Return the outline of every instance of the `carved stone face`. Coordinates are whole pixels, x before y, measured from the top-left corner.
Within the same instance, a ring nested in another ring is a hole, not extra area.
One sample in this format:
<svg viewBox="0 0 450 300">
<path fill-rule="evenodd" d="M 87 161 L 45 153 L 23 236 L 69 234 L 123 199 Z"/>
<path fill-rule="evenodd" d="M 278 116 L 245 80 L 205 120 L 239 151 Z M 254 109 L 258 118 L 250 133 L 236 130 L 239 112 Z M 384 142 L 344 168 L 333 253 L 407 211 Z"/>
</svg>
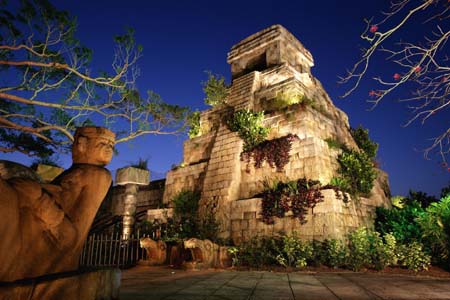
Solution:
<svg viewBox="0 0 450 300">
<path fill-rule="evenodd" d="M 75 140 L 72 149 L 72 155 L 73 163 L 80 163 L 104 166 L 110 162 L 113 154 L 114 140 L 114 134 L 106 129 L 98 127 L 86 127 L 84 128 L 80 128 L 75 135 Z"/>
</svg>

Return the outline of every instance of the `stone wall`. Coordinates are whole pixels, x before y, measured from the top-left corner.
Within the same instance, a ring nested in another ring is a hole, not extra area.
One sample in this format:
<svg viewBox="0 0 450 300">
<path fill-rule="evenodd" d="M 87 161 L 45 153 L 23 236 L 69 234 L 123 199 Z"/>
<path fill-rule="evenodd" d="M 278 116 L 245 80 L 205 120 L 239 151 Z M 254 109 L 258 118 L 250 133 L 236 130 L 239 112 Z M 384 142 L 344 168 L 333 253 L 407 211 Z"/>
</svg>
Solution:
<svg viewBox="0 0 450 300">
<path fill-rule="evenodd" d="M 142 209 L 156 208 L 161 206 L 164 192 L 165 180 L 157 180 L 152 182 L 148 185 L 138 187 L 137 203 L 136 206 L 138 211 Z M 125 186 L 114 186 L 112 190 L 110 208 L 106 208 L 114 215 L 124 215 L 124 201 L 123 196 L 125 192 Z"/>
<path fill-rule="evenodd" d="M 298 220 L 287 217 L 269 226 L 260 221 L 260 199 L 254 197 L 263 190 L 263 181 L 308 179 L 319 180 L 325 185 L 337 174 L 338 165 L 337 158 L 339 151 L 329 147 L 325 140 L 329 138 L 337 140 L 351 148 L 358 149 L 350 133 L 348 117 L 344 112 L 336 108 L 318 80 L 309 72 L 314 63 L 312 56 L 296 38 L 280 25 L 274 25 L 251 36 L 232 47 L 227 59 L 231 66 L 232 82 L 225 105 L 215 107 L 201 113 L 200 120 L 201 135 L 184 143 L 183 167 L 168 172 L 164 195 L 164 203 L 169 205 L 174 195 L 183 189 L 197 190 L 201 192 L 200 216 L 213 214 L 220 226 L 220 238 L 231 238 L 237 243 L 256 235 L 270 235 L 282 231 L 288 233 L 296 230 L 302 237 L 321 239 L 331 237 L 341 238 L 350 230 L 362 225 L 370 225 L 375 206 L 389 206 L 387 175 L 381 172 L 369 199 L 352 200 L 348 205 L 335 197 L 334 191 L 324 191 L 325 201 L 321 203 L 309 214 L 306 224 L 300 226 Z M 251 161 L 249 165 L 240 159 L 243 143 L 238 134 L 229 130 L 226 121 L 232 113 L 241 109 L 249 109 L 255 111 L 265 111 L 264 124 L 270 128 L 268 140 L 295 133 L 300 138 L 293 142 L 289 162 L 281 173 L 266 164 L 256 170 Z M 281 109 L 276 107 L 274 100 L 284 93 L 309 99 L 308 103 L 294 104 Z"/>
</svg>

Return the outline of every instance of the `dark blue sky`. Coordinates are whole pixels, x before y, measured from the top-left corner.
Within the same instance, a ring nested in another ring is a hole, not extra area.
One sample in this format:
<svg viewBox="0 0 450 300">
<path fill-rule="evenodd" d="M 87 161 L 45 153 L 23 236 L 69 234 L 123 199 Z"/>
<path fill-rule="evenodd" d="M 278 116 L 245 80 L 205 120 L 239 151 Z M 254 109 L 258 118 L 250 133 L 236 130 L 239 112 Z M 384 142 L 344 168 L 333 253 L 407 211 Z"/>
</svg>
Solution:
<svg viewBox="0 0 450 300">
<path fill-rule="evenodd" d="M 371 107 L 365 101 L 374 84 L 369 80 L 365 81 L 357 91 L 345 100 L 338 97 L 345 92 L 345 87 L 337 84 L 338 76 L 344 74 L 346 69 L 351 67 L 360 53 L 359 48 L 364 45 L 358 36 L 365 27 L 364 18 L 373 16 L 388 8 L 388 1 L 308 1 L 139 1 L 135 0 L 121 1 L 52 1 L 59 8 L 68 10 L 78 18 L 77 36 L 83 44 L 94 50 L 93 60 L 94 66 L 104 70 L 113 58 L 113 35 L 122 33 L 127 25 L 135 30 L 137 42 L 145 48 L 139 63 L 142 74 L 138 81 L 138 87 L 143 91 L 150 89 L 158 93 L 168 102 L 202 110 L 208 108 L 203 103 L 203 94 L 200 82 L 206 79 L 205 69 L 230 78 L 230 68 L 226 61 L 226 56 L 231 46 L 253 33 L 274 24 L 281 24 L 295 35 L 313 55 L 315 62 L 312 72 L 322 83 L 335 104 L 348 114 L 352 126 L 362 125 L 369 129 L 371 138 L 380 144 L 378 157 L 382 169 L 388 172 L 393 195 L 406 194 L 409 189 L 419 190 L 438 195 L 441 188 L 450 182 L 450 172 L 441 167 L 437 157 L 433 160 L 424 160 L 422 151 L 428 144 L 427 139 L 434 137 L 449 123 L 449 111 L 438 114 L 424 125 L 417 123 L 407 127 L 401 127 L 411 115 L 404 105 L 396 102 L 398 95 L 394 94 L 386 99 L 373 111 L 367 111 Z M 114 170 L 135 161 L 140 157 L 149 159 L 149 168 L 158 172 L 165 172 L 173 165 L 182 161 L 182 143 L 188 136 L 147 136 L 125 145 L 118 145 L 119 156 L 114 157 L 109 169 Z M 396 71 L 395 66 L 379 59 L 373 67 L 373 74 L 380 74 L 390 78 Z M 27 163 L 23 156 L 0 154 L 1 157 Z M 412 38 L 417 31 L 408 29 L 403 35 Z M 60 159 L 66 168 L 70 165 L 69 159 Z M 415 24 L 410 28 L 421 27 Z"/>
</svg>

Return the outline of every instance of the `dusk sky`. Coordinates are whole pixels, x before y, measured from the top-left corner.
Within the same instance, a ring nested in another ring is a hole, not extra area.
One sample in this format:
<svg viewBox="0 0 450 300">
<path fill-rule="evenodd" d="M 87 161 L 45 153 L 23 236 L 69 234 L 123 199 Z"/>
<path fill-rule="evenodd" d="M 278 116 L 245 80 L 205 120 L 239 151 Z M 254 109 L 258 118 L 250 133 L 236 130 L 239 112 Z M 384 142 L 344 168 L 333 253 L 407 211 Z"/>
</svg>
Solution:
<svg viewBox="0 0 450 300">
<path fill-rule="evenodd" d="M 165 101 L 201 110 L 209 108 L 204 103 L 201 82 L 207 79 L 206 70 L 223 75 L 230 82 L 230 67 L 226 62 L 227 53 L 232 46 L 244 38 L 273 24 L 282 24 L 313 54 L 315 65 L 311 71 L 321 82 L 335 104 L 348 114 L 351 126 L 355 127 L 360 124 L 369 129 L 370 137 L 380 144 L 378 158 L 381 168 L 389 174 L 391 188 L 393 195 L 406 195 L 409 189 L 419 190 L 436 195 L 450 182 L 450 171 L 442 167 L 439 157 L 433 156 L 431 160 L 425 160 L 421 150 L 429 145 L 429 139 L 439 134 L 449 126 L 449 109 L 438 114 L 423 125 L 417 122 L 407 127 L 402 127 L 412 115 L 404 103 L 397 103 L 401 93 L 393 93 L 371 112 L 366 101 L 374 83 L 368 77 L 354 94 L 344 100 L 339 98 L 346 90 L 345 86 L 337 84 L 338 76 L 345 74 L 346 69 L 351 68 L 360 54 L 360 47 L 365 46 L 359 36 L 366 26 L 363 19 L 379 15 L 381 11 L 388 9 L 389 1 L 331 1 L 327 0 L 317 1 L 141 1 L 134 0 L 121 1 L 52 1 L 56 7 L 67 10 L 78 19 L 77 36 L 82 43 L 94 51 L 93 66 L 99 69 L 107 68 L 113 57 L 113 36 L 124 32 L 126 26 L 134 28 L 137 43 L 143 45 L 144 51 L 139 63 L 142 75 L 138 80 L 138 88 L 144 92 L 150 89 L 160 94 Z M 112 171 L 136 161 L 140 158 L 149 159 L 149 167 L 152 171 L 163 173 L 182 161 L 182 144 L 188 135 L 178 136 L 146 136 L 118 146 L 119 155 L 114 157 L 108 168 Z M 380 59 L 372 66 L 370 76 L 379 75 L 390 78 L 397 72 L 395 66 Z M 418 28 L 423 28 L 419 23 L 403 31 L 397 38 L 420 38 L 423 33 Z M 28 164 L 30 160 L 24 156 L 0 154 L 0 158 Z M 61 156 L 60 161 L 66 168 L 70 166 L 70 160 Z"/>
</svg>

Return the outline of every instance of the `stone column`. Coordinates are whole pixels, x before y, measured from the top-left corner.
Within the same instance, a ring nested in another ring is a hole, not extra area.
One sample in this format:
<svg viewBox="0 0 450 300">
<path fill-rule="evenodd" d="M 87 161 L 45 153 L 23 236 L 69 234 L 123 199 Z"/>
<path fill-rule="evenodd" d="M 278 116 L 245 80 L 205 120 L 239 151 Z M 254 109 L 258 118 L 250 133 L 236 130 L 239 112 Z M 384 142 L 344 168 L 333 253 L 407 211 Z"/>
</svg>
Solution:
<svg viewBox="0 0 450 300">
<path fill-rule="evenodd" d="M 135 216 L 136 207 L 138 196 L 139 185 L 149 185 L 149 180 L 150 174 L 148 170 L 140 169 L 133 167 L 125 167 L 117 170 L 116 175 L 116 185 L 125 185 L 125 192 L 123 196 L 123 231 L 122 230 L 123 239 L 128 239 L 133 231 L 135 221 L 134 214 Z"/>
</svg>

